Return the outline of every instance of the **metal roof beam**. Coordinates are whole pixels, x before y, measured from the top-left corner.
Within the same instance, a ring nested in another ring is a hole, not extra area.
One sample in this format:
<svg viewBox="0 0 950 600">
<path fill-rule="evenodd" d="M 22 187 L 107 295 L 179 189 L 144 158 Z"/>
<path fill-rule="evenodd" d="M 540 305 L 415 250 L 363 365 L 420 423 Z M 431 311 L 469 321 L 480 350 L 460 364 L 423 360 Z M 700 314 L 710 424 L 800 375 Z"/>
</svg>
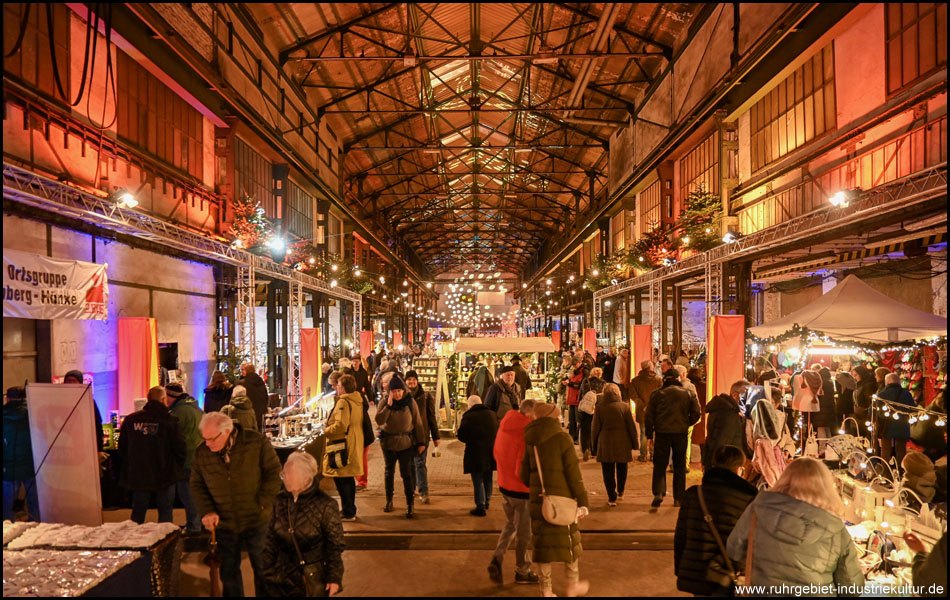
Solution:
<svg viewBox="0 0 950 600">
<path fill-rule="evenodd" d="M 343 23 L 338 24 L 327 30 L 320 33 L 308 36 L 280 50 L 278 56 L 279 63 L 282 65 L 286 63 L 292 53 L 305 48 L 326 38 L 331 38 L 339 34 L 347 32 L 350 28 L 357 25 L 362 22 L 375 17 L 401 5 L 401 3 L 389 3 L 381 7 L 374 9 L 367 13 Z"/>
</svg>

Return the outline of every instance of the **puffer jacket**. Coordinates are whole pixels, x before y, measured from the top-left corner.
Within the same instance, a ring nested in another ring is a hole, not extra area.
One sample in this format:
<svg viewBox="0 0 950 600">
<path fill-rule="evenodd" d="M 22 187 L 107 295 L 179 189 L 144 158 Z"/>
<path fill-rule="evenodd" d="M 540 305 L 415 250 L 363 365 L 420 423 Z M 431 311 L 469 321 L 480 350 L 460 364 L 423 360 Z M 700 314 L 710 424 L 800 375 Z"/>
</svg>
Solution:
<svg viewBox="0 0 950 600">
<path fill-rule="evenodd" d="M 496 466 L 493 456 L 493 449 L 498 426 L 498 419 L 494 411 L 482 404 L 474 404 L 463 415 L 457 433 L 458 440 L 465 444 L 463 463 L 463 470 L 464 474 L 475 473 L 483 473 L 495 470 Z"/>
<path fill-rule="evenodd" d="M 530 499 L 529 508 L 531 519 L 533 561 L 542 563 L 555 562 L 572 562 L 580 558 L 582 553 L 581 536 L 576 522 L 567 527 L 550 525 L 542 516 L 542 492 L 538 464 L 533 450 L 537 448 L 543 470 L 544 487 L 547 494 L 576 498 L 579 506 L 589 507 L 588 495 L 583 483 L 573 442 L 569 434 L 563 430 L 559 422 L 553 418 L 546 417 L 532 421 L 525 429 L 526 444 L 520 475 L 523 483 L 530 488 Z"/>
<path fill-rule="evenodd" d="M 186 456 L 186 447 L 178 419 L 161 402 L 147 401 L 142 410 L 132 413 L 123 420 L 118 441 L 118 449 L 121 460 L 120 484 L 132 491 L 159 491 L 181 480 L 183 466 Z"/>
<path fill-rule="evenodd" d="M 916 406 L 910 392 L 902 387 L 899 383 L 887 384 L 882 391 L 877 395 L 881 398 L 912 408 Z M 883 437 L 889 439 L 906 439 L 910 438 L 910 423 L 905 419 L 886 419 L 886 428 L 884 428 Z"/>
<path fill-rule="evenodd" d="M 686 490 L 676 523 L 674 538 L 674 573 L 677 578 L 677 590 L 699 595 L 727 595 L 728 590 L 707 580 L 709 563 L 716 557 L 721 557 L 721 552 L 706 521 L 698 497 L 699 486 L 693 486 Z M 757 492 L 756 488 L 734 473 L 722 468 L 709 468 L 703 475 L 701 488 L 706 504 L 722 540 L 727 540 L 736 523 Z"/>
<path fill-rule="evenodd" d="M 689 427 L 700 421 L 701 413 L 697 397 L 684 387 L 678 380 L 670 379 L 665 381 L 663 387 L 652 394 L 645 414 L 645 433 L 648 438 L 652 438 L 654 433 L 665 434 L 687 434 Z"/>
<path fill-rule="evenodd" d="M 525 446 L 524 431 L 526 426 L 531 422 L 530 418 L 519 411 L 509 411 L 499 425 L 493 448 L 493 455 L 497 466 L 499 491 L 504 495 L 525 499 L 529 498 L 529 488 L 521 481 L 520 472 Z"/>
<path fill-rule="evenodd" d="M 32 478 L 34 474 L 34 469 L 27 404 L 25 399 L 8 400 L 3 407 L 3 481 L 20 481 Z"/>
<path fill-rule="evenodd" d="M 360 392 L 356 391 L 338 396 L 323 433 L 326 440 L 335 440 L 345 437 L 348 459 L 347 465 L 340 469 L 334 469 L 330 467 L 328 454 L 324 453 L 322 460 L 322 472 L 324 476 L 334 478 L 355 477 L 363 475 L 363 464 L 361 458 L 361 452 L 363 448 L 363 410 L 364 400 Z"/>
<path fill-rule="evenodd" d="M 739 412 L 738 403 L 730 396 L 726 394 L 718 394 L 706 406 L 706 439 L 702 459 L 704 469 L 711 469 L 711 461 L 717 449 L 726 445 L 733 445 L 743 450 L 748 457 L 749 454 L 745 440 L 745 422 Z"/>
<path fill-rule="evenodd" d="M 731 560 L 740 565 L 746 565 L 746 550 L 753 552 L 751 573 L 747 575 L 747 584 L 760 586 L 803 585 L 863 585 L 864 579 L 851 536 L 845 527 L 842 519 L 822 509 L 782 493 L 769 491 L 759 494 L 740 517 L 727 541 L 727 547 Z M 749 528 L 753 512 L 757 520 L 752 548 L 748 549 Z"/>
<path fill-rule="evenodd" d="M 209 387 L 204 390 L 204 412 L 209 412 L 220 411 L 220 409 L 229 403 L 233 390 L 233 386 L 229 385 L 226 387 Z"/>
<path fill-rule="evenodd" d="M 197 448 L 192 468 L 190 487 L 200 516 L 216 512 L 220 518 L 219 528 L 238 533 L 266 524 L 276 495 L 280 488 L 280 462 L 268 439 L 256 431 L 243 429 L 240 424 L 236 424 L 231 434 L 231 440 L 222 452 L 212 452 L 204 442 Z"/>
<path fill-rule="evenodd" d="M 257 416 L 253 407 L 252 401 L 246 396 L 237 396 L 231 398 L 230 403 L 222 407 L 220 412 L 229 416 L 232 420 L 241 425 L 244 429 L 257 431 Z"/>
<path fill-rule="evenodd" d="M 629 404 L 618 398 L 609 399 L 606 395 L 596 404 L 592 424 L 592 452 L 597 458 L 597 462 L 622 463 L 632 462 L 632 450 L 639 448 L 639 437 L 637 427 L 633 419 Z"/>
<path fill-rule="evenodd" d="M 646 410 L 651 394 L 662 386 L 662 380 L 651 370 L 641 370 L 631 381 L 629 388 L 630 392 L 630 398 L 635 404 L 635 413 L 636 421 L 642 425 L 644 424 Z"/>
<path fill-rule="evenodd" d="M 416 404 L 409 395 L 407 390 L 404 396 L 408 401 L 404 408 L 393 410 L 386 400 L 382 400 L 379 404 L 375 418 L 376 422 L 380 427 L 380 445 L 383 450 L 397 452 L 413 447 L 426 445 L 422 423 Z"/>
<path fill-rule="evenodd" d="M 170 412 L 178 418 L 182 435 L 185 441 L 186 453 L 183 469 L 187 471 L 191 468 L 195 451 L 203 440 L 199 427 L 200 421 L 204 414 L 202 410 L 198 407 L 196 399 L 186 394 L 178 398 L 169 408 Z"/>
<path fill-rule="evenodd" d="M 295 499 L 290 492 L 283 490 L 276 496 L 272 516 L 265 537 L 262 562 L 264 569 L 262 574 L 267 590 L 266 596 L 289 597 L 302 597 L 306 595 L 302 572 L 291 535 L 293 535 L 306 564 L 321 564 L 323 583 L 336 583 L 342 585 L 344 570 L 342 555 L 345 547 L 344 534 L 340 513 L 336 501 L 320 490 L 316 483 Z M 289 533 L 292 526 L 294 533 Z"/>
</svg>

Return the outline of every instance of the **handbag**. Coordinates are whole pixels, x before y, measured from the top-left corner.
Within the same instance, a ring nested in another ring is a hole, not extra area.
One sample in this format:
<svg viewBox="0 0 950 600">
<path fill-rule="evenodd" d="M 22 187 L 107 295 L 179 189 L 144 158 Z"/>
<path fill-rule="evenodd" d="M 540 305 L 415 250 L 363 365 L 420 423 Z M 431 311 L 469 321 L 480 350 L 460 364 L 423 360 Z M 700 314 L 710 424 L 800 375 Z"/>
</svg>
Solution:
<svg viewBox="0 0 950 600">
<path fill-rule="evenodd" d="M 534 449 L 542 493 L 542 515 L 545 521 L 552 525 L 561 526 L 569 526 L 575 522 L 577 517 L 577 501 L 573 498 L 554 495 L 548 495 L 545 490 L 543 479 L 542 468 L 538 451 L 535 445 Z"/>
<path fill-rule="evenodd" d="M 587 391 L 578 405 L 577 411 L 587 414 L 592 415 L 594 414 L 597 401 L 598 394 L 592 391 Z"/>
<path fill-rule="evenodd" d="M 725 588 L 740 585 L 739 576 L 727 552 L 724 544 L 706 504 L 702 490 L 702 485 L 698 485 L 697 490 L 698 500 L 706 522 L 720 551 L 720 555 L 713 557 L 707 568 L 706 580 Z"/>
<path fill-rule="evenodd" d="M 292 518 L 288 510 L 288 520 L 290 524 L 288 529 L 297 557 L 301 569 L 305 591 L 307 597 L 325 597 L 328 595 L 323 578 L 323 568 L 321 563 L 313 563 L 307 564 L 304 559 L 295 537 Z"/>
<path fill-rule="evenodd" d="M 342 438 L 335 440 L 327 440 L 325 450 L 328 462 L 328 466 L 333 469 L 341 469 L 347 465 L 349 461 L 349 452 L 346 444 L 349 430 L 349 424 Z"/>
<path fill-rule="evenodd" d="M 367 410 L 364 409 L 363 414 L 362 428 L 363 434 L 363 444 L 364 448 L 369 446 L 375 441 L 375 433 L 372 422 Z"/>
<path fill-rule="evenodd" d="M 813 428 L 810 423 L 807 432 L 808 437 L 804 447 L 803 456 L 817 458 L 819 453 L 818 441 Z"/>
</svg>

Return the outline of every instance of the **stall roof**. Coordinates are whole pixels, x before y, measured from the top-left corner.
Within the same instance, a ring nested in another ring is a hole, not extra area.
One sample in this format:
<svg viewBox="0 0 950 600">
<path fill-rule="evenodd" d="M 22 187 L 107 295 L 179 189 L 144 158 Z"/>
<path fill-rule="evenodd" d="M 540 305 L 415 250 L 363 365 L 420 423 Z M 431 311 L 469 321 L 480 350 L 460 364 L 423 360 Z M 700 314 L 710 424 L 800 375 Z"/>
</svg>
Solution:
<svg viewBox="0 0 950 600">
<path fill-rule="evenodd" d="M 458 339 L 456 343 L 456 352 L 477 353 L 504 352 L 556 352 L 554 346 L 550 339 L 546 337 L 491 338 L 463 338 Z"/>
<path fill-rule="evenodd" d="M 849 275 L 832 290 L 808 305 L 778 320 L 751 328 L 753 334 L 760 337 L 774 336 L 790 331 L 795 324 L 841 339 L 860 340 L 883 343 L 947 335 L 947 319 L 906 305 L 876 290 L 854 275 Z"/>
</svg>

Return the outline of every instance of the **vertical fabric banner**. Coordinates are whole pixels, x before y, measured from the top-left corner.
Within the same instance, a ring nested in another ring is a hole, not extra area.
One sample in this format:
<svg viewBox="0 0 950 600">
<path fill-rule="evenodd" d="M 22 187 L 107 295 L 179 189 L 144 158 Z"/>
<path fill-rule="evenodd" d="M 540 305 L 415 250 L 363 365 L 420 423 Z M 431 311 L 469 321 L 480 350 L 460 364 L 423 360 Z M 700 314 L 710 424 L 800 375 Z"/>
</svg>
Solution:
<svg viewBox="0 0 950 600">
<path fill-rule="evenodd" d="M 431 344 L 432 340 L 432 336 L 431 332 L 427 332 L 426 335 L 426 342 L 427 344 Z"/>
<path fill-rule="evenodd" d="M 300 329 L 300 387 L 305 402 L 321 394 L 322 362 L 320 339 L 320 330 L 316 328 Z"/>
<path fill-rule="evenodd" d="M 361 331 L 359 335 L 359 349 L 360 355 L 364 357 L 369 355 L 369 353 L 374 349 L 374 335 L 372 331 Z"/>
<path fill-rule="evenodd" d="M 745 315 L 719 315 L 712 317 L 709 326 L 709 331 L 707 361 L 707 398 L 713 398 L 716 394 L 724 393 L 728 394 L 732 383 L 743 379 L 744 373 L 745 345 Z"/>
<path fill-rule="evenodd" d="M 552 344 L 557 352 L 560 352 L 561 346 L 561 332 L 558 330 L 553 330 L 551 336 Z"/>
<path fill-rule="evenodd" d="M 632 378 L 640 369 L 640 363 L 645 360 L 652 360 L 653 351 L 652 348 L 652 325 L 633 325 L 631 335 L 632 342 L 631 349 L 632 364 L 630 373 Z"/>
<path fill-rule="evenodd" d="M 408 344 L 413 344 L 413 331 L 409 331 L 408 334 Z"/>
<path fill-rule="evenodd" d="M 34 464 L 36 489 L 40 508 L 40 518 L 44 522 L 72 525 L 98 526 L 102 525 L 102 506 L 92 387 L 84 384 L 39 384 L 29 383 L 26 387 L 31 446 Z"/>
<path fill-rule="evenodd" d="M 158 348 L 157 341 L 157 321 L 153 318 L 140 317 L 142 318 L 119 318 L 117 340 L 118 374 L 118 408 L 121 416 L 128 415 L 135 411 L 134 404 L 135 399 L 146 397 L 149 389 L 159 384 Z"/>
<path fill-rule="evenodd" d="M 402 345 L 402 336 L 401 332 L 393 332 L 393 349 L 398 350 L 400 345 Z"/>
<path fill-rule="evenodd" d="M 589 352 L 592 356 L 596 356 L 597 347 L 596 340 L 596 329 L 586 328 L 584 330 L 584 339 L 583 343 L 585 351 Z"/>
</svg>

